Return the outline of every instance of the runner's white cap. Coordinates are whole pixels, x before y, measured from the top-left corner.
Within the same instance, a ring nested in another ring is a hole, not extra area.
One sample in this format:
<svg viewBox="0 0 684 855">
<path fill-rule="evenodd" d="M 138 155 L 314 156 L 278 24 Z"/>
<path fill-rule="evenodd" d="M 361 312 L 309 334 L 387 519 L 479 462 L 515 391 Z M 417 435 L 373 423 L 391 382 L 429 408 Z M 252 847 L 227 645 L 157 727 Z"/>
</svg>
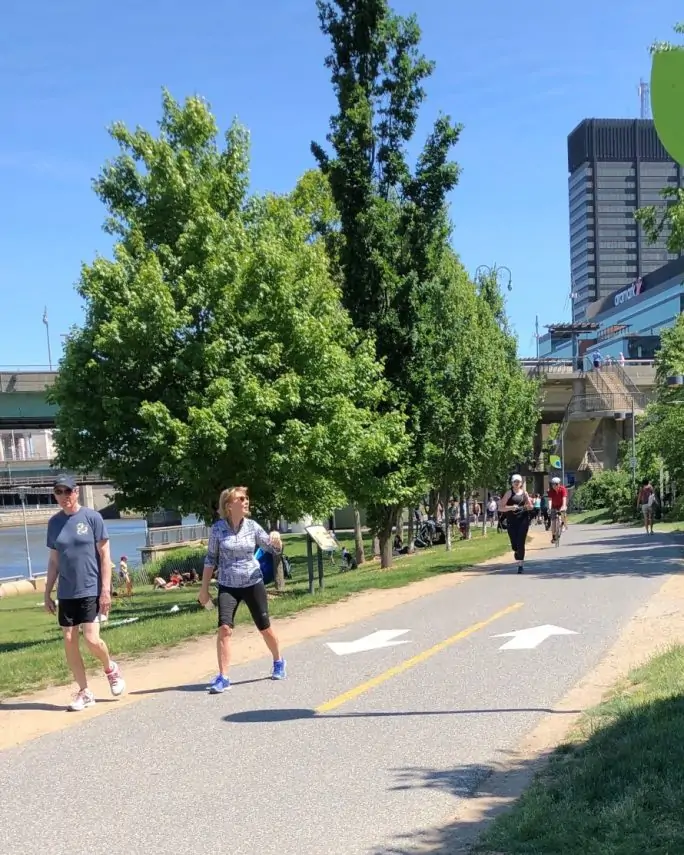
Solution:
<svg viewBox="0 0 684 855">
<path fill-rule="evenodd" d="M 556 476 L 551 479 L 551 483 L 555 484 L 560 483 L 560 478 Z"/>
<path fill-rule="evenodd" d="M 522 483 L 523 479 L 521 475 L 517 474 L 513 474 L 511 477 L 511 482 L 518 482 Z"/>
</svg>

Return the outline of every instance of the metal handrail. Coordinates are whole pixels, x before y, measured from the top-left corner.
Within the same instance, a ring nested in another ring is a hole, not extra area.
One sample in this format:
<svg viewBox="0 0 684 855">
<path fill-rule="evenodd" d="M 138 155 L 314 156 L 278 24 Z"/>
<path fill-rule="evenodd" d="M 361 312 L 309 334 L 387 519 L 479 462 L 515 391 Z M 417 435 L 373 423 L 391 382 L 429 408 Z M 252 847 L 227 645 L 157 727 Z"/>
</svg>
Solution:
<svg viewBox="0 0 684 855">
<path fill-rule="evenodd" d="M 558 437 L 564 436 L 569 422 L 575 415 L 580 414 L 605 412 L 612 413 L 631 413 L 633 403 L 635 413 L 645 408 L 637 406 L 638 402 L 628 393 L 604 393 L 602 394 L 589 394 L 573 395 L 566 408 L 559 430 Z"/>
<path fill-rule="evenodd" d="M 585 457 L 588 463 L 589 464 L 601 469 L 603 468 L 603 462 L 599 458 L 594 450 L 590 447 L 588 447 L 585 453 Z"/>
<path fill-rule="evenodd" d="M 51 490 L 55 479 L 59 473 L 57 469 L 46 475 L 34 476 L 22 475 L 22 470 L 18 471 L 10 471 L 4 472 L 0 471 L 0 488 L 4 488 L 9 489 L 13 486 L 19 486 L 23 485 L 47 488 Z M 110 484 L 111 482 L 94 473 L 88 473 L 84 475 L 75 475 L 78 484 Z"/>
<path fill-rule="evenodd" d="M 644 393 L 639 389 L 620 363 L 615 363 L 608 366 L 609 372 L 616 374 L 618 378 L 625 388 L 637 399 Z"/>
<path fill-rule="evenodd" d="M 146 535 L 146 547 L 154 547 L 187 542 L 207 540 L 208 539 L 210 527 L 203 524 L 197 523 L 197 524 L 163 527 L 148 528 Z"/>
</svg>

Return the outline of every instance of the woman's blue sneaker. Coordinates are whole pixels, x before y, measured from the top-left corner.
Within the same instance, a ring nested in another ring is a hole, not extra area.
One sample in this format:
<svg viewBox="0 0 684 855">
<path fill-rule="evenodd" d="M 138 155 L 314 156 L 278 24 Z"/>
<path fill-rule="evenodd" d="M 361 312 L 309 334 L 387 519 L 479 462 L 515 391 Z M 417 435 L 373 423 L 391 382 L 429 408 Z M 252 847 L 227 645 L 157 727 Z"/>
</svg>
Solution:
<svg viewBox="0 0 684 855">
<path fill-rule="evenodd" d="M 212 682 L 209 687 L 209 693 L 214 694 L 222 693 L 226 690 L 230 688 L 231 684 L 229 679 L 220 674 Z"/>
<path fill-rule="evenodd" d="M 282 680 L 286 678 L 286 660 L 282 659 L 278 660 L 275 660 L 273 664 L 272 679 L 275 680 Z"/>
</svg>

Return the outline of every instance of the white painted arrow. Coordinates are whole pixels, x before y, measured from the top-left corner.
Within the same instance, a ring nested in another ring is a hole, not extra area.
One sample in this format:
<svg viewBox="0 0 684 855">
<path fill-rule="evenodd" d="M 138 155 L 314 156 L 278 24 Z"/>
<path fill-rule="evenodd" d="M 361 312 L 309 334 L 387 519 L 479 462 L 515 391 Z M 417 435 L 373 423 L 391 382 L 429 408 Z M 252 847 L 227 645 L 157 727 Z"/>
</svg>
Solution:
<svg viewBox="0 0 684 855">
<path fill-rule="evenodd" d="M 409 643 L 407 640 L 397 641 L 393 639 L 410 631 L 408 630 L 380 630 L 371 634 L 351 642 L 335 642 L 327 643 L 327 646 L 338 655 L 344 655 Z"/>
<path fill-rule="evenodd" d="M 511 640 L 502 645 L 499 650 L 512 650 L 531 649 L 535 648 L 548 638 L 555 635 L 567 635 L 578 634 L 574 631 L 551 625 L 545 625 L 492 636 L 494 638 L 510 637 Z"/>
</svg>

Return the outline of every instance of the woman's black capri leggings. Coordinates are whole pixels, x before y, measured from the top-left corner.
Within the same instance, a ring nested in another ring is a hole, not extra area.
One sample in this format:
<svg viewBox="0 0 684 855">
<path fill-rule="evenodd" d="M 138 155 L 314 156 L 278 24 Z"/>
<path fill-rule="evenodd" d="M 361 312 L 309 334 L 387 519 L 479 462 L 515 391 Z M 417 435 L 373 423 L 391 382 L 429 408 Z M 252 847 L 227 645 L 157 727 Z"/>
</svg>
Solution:
<svg viewBox="0 0 684 855">
<path fill-rule="evenodd" d="M 523 512 L 509 513 L 507 520 L 507 530 L 515 560 L 521 562 L 525 560 L 525 550 L 526 542 L 530 521 L 529 514 L 523 510 Z"/>
<path fill-rule="evenodd" d="M 266 589 L 262 580 L 254 585 L 241 588 L 219 586 L 218 595 L 218 626 L 234 627 L 235 614 L 240 603 L 244 601 L 250 612 L 255 625 L 261 632 L 270 628 L 270 622 Z"/>
</svg>

